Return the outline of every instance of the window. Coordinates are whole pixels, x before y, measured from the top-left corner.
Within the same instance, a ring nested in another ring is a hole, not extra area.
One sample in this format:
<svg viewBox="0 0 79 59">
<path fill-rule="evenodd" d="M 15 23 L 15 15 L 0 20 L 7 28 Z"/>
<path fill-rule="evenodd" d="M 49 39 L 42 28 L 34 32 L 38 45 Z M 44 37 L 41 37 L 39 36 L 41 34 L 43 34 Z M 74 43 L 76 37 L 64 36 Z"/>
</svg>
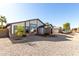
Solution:
<svg viewBox="0 0 79 59">
<path fill-rule="evenodd" d="M 31 24 L 30 27 L 31 25 L 31 29 L 36 29 L 37 25 L 35 24 Z"/>
</svg>

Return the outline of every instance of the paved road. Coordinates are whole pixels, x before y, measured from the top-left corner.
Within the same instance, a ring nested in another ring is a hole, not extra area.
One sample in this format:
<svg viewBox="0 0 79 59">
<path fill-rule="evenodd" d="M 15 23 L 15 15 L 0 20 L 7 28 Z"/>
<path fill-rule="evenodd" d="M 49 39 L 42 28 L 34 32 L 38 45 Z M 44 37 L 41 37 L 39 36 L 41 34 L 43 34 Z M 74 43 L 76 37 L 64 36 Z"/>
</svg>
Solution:
<svg viewBox="0 0 79 59">
<path fill-rule="evenodd" d="M 50 55 L 48 56 L 52 55 L 53 57 L 55 55 L 60 56 L 58 55 L 67 56 L 79 55 L 79 39 L 78 41 L 79 37 L 79 34 L 75 34 L 74 36 L 70 35 L 58 35 L 55 37 L 49 37 L 35 36 L 31 36 L 24 38 L 23 39 L 18 41 L 17 39 L 17 41 L 13 41 L 8 38 L 0 38 L 0 55 L 5 55 L 5 56 L 9 55 L 13 56 L 28 55 L 33 56 L 31 55 L 36 56 L 41 56 L 39 55 L 44 56 Z"/>
</svg>

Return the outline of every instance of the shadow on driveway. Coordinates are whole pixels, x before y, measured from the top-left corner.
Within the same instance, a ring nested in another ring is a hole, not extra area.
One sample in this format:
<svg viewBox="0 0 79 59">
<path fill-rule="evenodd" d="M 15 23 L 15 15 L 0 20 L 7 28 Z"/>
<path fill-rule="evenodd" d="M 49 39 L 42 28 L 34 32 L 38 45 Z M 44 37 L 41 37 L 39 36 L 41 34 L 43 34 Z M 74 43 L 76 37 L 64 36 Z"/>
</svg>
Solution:
<svg viewBox="0 0 79 59">
<path fill-rule="evenodd" d="M 32 35 L 30 36 L 24 37 L 19 40 L 10 39 L 13 44 L 20 43 L 32 42 L 39 41 L 49 41 L 54 42 L 67 41 L 72 41 L 68 38 L 72 38 L 72 37 L 64 35 L 60 35 L 52 36 L 42 36 L 36 35 Z"/>
</svg>

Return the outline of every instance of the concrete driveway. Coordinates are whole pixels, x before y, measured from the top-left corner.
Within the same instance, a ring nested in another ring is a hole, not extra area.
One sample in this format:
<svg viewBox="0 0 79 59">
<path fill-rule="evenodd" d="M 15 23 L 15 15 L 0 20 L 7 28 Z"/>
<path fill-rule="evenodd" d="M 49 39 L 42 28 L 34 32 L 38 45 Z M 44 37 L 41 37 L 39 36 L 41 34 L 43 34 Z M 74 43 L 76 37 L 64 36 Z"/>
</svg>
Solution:
<svg viewBox="0 0 79 59">
<path fill-rule="evenodd" d="M 15 56 L 27 56 L 25 55 L 33 56 L 31 55 L 36 56 L 41 56 L 39 55 L 44 56 L 49 56 L 47 55 L 51 56 L 49 55 L 53 56 L 56 55 L 57 56 L 61 55 L 62 56 L 68 56 L 79 55 L 79 39 L 78 41 L 79 37 L 78 38 L 79 34 L 71 35 L 70 35 L 59 34 L 55 37 L 49 36 L 51 37 L 47 36 L 46 37 L 42 36 L 34 36 L 36 35 L 25 37 L 26 38 L 22 38 L 22 40 L 14 40 L 7 38 L 0 38 L 0 55 L 8 56 L 6 55 Z"/>
</svg>

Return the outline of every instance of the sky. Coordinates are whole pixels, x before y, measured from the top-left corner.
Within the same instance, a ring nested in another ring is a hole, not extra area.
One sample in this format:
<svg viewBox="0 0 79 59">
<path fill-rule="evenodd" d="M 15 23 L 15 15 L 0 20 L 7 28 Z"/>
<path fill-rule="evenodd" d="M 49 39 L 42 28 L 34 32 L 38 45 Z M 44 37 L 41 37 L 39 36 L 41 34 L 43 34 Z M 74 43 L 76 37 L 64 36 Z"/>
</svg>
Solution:
<svg viewBox="0 0 79 59">
<path fill-rule="evenodd" d="M 30 19 L 34 19 L 38 18 L 43 22 L 45 23 L 48 22 L 53 25 L 56 26 L 62 26 L 64 23 L 69 22 L 71 24 L 71 28 L 79 27 L 79 4 L 74 3 L 76 4 L 70 3 L 72 4 L 64 3 L 38 3 L 40 4 L 36 3 L 13 3 L 11 4 L 0 4 L 0 15 L 6 16 L 7 20 L 8 23 L 17 22 L 18 21 L 22 21 Z"/>
</svg>

